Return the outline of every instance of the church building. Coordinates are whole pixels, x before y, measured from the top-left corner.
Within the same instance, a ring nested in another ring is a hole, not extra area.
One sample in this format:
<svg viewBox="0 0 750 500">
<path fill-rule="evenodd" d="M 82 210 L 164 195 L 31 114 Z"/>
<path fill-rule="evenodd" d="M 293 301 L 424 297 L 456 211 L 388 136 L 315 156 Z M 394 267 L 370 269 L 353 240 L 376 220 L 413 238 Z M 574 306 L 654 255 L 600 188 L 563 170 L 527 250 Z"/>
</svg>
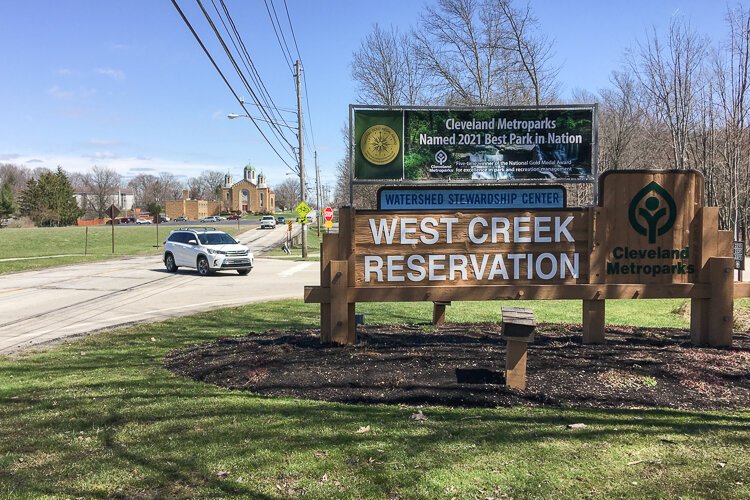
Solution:
<svg viewBox="0 0 750 500">
<path fill-rule="evenodd" d="M 237 211 L 255 213 L 274 213 L 275 209 L 275 195 L 272 189 L 267 186 L 265 175 L 261 173 L 256 176 L 256 169 L 249 164 L 244 169 L 244 178 L 234 184 L 232 176 L 228 173 L 225 176 L 220 199 L 222 212 L 233 211 Z"/>
</svg>

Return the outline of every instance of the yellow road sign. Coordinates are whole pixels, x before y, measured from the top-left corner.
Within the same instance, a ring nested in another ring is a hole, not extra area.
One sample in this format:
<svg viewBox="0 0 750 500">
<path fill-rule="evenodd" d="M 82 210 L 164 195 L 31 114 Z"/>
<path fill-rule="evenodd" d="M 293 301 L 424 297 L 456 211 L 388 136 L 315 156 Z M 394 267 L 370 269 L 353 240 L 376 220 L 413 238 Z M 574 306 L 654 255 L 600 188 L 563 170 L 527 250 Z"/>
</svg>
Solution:
<svg viewBox="0 0 750 500">
<path fill-rule="evenodd" d="M 331 229 L 333 225 L 333 224 L 332 220 L 326 220 L 325 222 L 325 226 L 327 229 Z"/>
<path fill-rule="evenodd" d="M 295 211 L 302 217 L 305 217 L 312 210 L 310 206 L 304 201 L 302 201 L 295 207 Z"/>
<path fill-rule="evenodd" d="M 302 216 L 297 218 L 297 222 L 298 222 L 301 224 L 306 224 L 308 223 L 308 219 L 304 216 Z"/>
<path fill-rule="evenodd" d="M 294 221 L 291 220 L 287 221 L 288 231 L 290 231 L 291 233 L 292 229 L 293 222 Z"/>
</svg>

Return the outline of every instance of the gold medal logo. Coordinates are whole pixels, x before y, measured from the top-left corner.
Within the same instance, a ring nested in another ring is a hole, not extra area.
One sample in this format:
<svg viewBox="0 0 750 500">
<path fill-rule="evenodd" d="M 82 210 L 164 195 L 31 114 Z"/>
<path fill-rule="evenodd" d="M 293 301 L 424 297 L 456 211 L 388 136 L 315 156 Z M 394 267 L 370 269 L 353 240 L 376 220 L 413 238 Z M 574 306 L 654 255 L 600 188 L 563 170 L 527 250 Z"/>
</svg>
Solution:
<svg viewBox="0 0 750 500">
<path fill-rule="evenodd" d="M 361 150 L 363 155 L 367 161 L 375 165 L 385 165 L 391 162 L 398 156 L 400 149 L 400 143 L 399 138 L 395 131 L 389 127 L 384 125 L 374 125 L 366 130 L 362 136 L 360 144 Z"/>
</svg>

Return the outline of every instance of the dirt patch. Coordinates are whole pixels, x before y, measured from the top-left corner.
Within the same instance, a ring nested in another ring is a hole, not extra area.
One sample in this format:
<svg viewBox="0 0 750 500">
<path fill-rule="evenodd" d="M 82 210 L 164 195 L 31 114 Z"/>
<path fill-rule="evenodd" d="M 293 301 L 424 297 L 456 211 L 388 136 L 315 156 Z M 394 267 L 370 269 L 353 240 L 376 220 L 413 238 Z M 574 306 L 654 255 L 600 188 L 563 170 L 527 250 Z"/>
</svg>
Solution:
<svg viewBox="0 0 750 500">
<path fill-rule="evenodd" d="M 694 348 L 689 341 L 689 333 L 683 330 L 616 327 L 607 328 L 607 343 L 603 345 L 581 345 L 580 325 L 543 324 L 538 327 L 534 343 L 529 346 L 527 391 L 506 390 L 504 384 L 505 341 L 500 338 L 498 324 L 453 324 L 437 329 L 422 325 L 377 325 L 360 327 L 357 345 L 344 347 L 322 346 L 315 331 L 271 331 L 239 337 L 221 338 L 214 342 L 169 353 L 164 365 L 175 373 L 231 389 L 245 390 L 264 395 L 354 403 L 417 404 L 490 407 L 516 405 L 542 405 L 617 408 L 650 407 L 669 407 L 689 409 L 718 409 L 750 406 L 750 334 L 737 332 L 732 349 Z"/>
</svg>

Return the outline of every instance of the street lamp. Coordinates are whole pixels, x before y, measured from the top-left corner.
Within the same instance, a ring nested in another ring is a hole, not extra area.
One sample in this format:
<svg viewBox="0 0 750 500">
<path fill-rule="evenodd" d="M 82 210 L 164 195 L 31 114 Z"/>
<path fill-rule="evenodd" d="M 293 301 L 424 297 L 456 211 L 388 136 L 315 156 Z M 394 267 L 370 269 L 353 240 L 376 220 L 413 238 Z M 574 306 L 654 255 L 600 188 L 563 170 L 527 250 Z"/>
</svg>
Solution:
<svg viewBox="0 0 750 500">
<path fill-rule="evenodd" d="M 298 151 L 298 170 L 300 181 L 300 192 L 303 202 L 306 194 L 305 177 L 303 126 L 302 106 L 301 83 L 301 76 L 302 68 L 301 63 L 298 59 L 294 64 L 295 68 L 295 83 L 297 98 L 297 120 L 296 135 L 299 142 Z M 230 119 L 242 117 L 260 121 L 274 125 L 288 128 L 294 130 L 294 127 L 286 124 L 264 119 L 253 117 L 247 114 L 243 115 L 233 113 L 226 116 Z M 306 225 L 302 223 L 302 257 L 307 259 L 307 236 Z M 239 101 L 244 107 L 244 98 Z"/>
</svg>

